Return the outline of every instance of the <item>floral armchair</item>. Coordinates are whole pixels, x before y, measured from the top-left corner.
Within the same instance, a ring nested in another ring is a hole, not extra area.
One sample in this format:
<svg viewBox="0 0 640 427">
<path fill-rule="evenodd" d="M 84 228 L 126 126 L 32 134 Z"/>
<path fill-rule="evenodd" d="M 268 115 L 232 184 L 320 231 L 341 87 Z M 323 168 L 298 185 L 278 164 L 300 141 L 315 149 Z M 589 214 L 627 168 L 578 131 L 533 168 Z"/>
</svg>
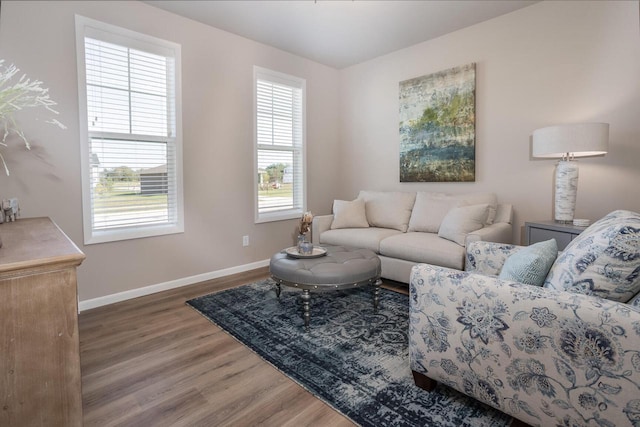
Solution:
<svg viewBox="0 0 640 427">
<path fill-rule="evenodd" d="M 428 389 L 440 382 L 492 406 L 528 424 L 546 426 L 640 426 L 640 307 L 640 228 L 640 215 L 629 211 L 616 211 L 597 222 L 575 239 L 557 259 L 551 268 L 542 287 L 497 278 L 505 261 L 524 247 L 486 242 L 474 242 L 467 247 L 467 272 L 422 264 L 413 268 L 410 286 L 410 313 L 409 346 L 411 366 L 417 385 Z"/>
</svg>

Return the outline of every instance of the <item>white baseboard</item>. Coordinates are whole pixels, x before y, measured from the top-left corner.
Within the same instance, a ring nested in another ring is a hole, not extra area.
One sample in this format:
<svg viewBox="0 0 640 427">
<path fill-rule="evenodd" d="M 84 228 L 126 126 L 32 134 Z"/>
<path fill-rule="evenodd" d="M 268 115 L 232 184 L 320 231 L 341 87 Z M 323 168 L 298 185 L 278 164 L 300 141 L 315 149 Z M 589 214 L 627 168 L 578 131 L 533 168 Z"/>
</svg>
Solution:
<svg viewBox="0 0 640 427">
<path fill-rule="evenodd" d="M 135 298 L 152 294 L 163 291 L 194 284 L 251 270 L 267 266 L 269 265 L 269 259 L 238 266 L 210 272 L 183 278 L 122 292 L 92 299 L 81 301 L 77 304 L 79 312 Z"/>
</svg>

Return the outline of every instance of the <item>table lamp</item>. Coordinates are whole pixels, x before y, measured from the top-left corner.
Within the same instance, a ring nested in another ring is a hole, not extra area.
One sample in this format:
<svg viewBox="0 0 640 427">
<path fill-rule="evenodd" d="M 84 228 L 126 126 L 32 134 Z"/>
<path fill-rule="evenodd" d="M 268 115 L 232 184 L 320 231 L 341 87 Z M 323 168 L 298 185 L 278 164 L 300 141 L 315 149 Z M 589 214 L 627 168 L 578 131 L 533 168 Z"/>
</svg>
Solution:
<svg viewBox="0 0 640 427">
<path fill-rule="evenodd" d="M 554 217 L 556 222 L 567 223 L 572 222 L 574 217 L 578 179 L 578 163 L 573 158 L 603 155 L 608 151 L 609 123 L 578 123 L 546 127 L 533 131 L 532 156 L 536 158 L 561 158 L 556 167 L 555 182 L 555 210 Z"/>
</svg>

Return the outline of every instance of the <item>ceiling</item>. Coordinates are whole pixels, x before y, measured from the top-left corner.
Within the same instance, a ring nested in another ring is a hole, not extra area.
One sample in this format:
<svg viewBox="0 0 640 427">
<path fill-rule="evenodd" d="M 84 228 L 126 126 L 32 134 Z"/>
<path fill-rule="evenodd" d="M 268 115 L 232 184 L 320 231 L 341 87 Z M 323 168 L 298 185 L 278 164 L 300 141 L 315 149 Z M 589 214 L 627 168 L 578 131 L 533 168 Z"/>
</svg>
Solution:
<svg viewBox="0 0 640 427">
<path fill-rule="evenodd" d="M 147 0 L 148 4 L 203 23 L 312 60 L 339 69 L 353 65 L 475 24 L 537 3 L 537 1 L 521 0 L 399 1 L 376 1 L 356 0 L 348 1 L 314 0 L 282 1 L 259 0 L 253 1 L 181 1 Z"/>
</svg>

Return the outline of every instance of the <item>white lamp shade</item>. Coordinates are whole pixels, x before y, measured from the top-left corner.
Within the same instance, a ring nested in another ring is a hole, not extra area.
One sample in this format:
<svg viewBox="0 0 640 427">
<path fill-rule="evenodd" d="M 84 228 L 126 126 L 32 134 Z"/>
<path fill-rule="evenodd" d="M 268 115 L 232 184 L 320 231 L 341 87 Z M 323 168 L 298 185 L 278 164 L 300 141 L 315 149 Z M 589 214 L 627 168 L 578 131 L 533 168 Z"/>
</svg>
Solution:
<svg viewBox="0 0 640 427">
<path fill-rule="evenodd" d="M 608 151 L 609 127 L 609 123 L 581 123 L 577 124 L 571 124 L 554 126 L 538 129 L 533 132 L 532 151 L 533 157 L 544 158 L 555 158 L 567 156 L 572 157 L 582 157 L 602 155 Z"/>
</svg>

